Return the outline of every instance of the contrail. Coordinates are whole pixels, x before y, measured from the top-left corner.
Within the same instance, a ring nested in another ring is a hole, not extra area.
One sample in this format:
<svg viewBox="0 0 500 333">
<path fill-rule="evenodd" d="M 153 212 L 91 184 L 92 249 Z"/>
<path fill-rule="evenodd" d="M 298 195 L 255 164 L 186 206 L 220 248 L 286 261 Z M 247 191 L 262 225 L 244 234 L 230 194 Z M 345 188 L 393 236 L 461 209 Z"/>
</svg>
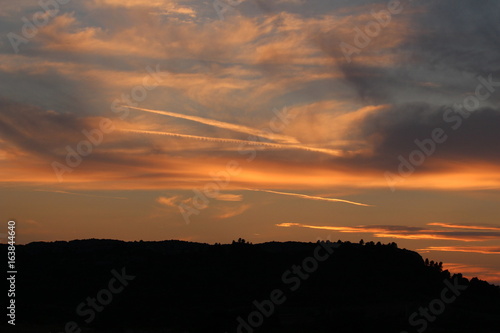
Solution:
<svg viewBox="0 0 500 333">
<path fill-rule="evenodd" d="M 161 135 L 191 139 L 195 139 L 199 140 L 212 142 L 231 143 L 237 143 L 235 144 L 245 143 L 251 145 L 257 145 L 271 147 L 275 148 L 279 148 L 283 147 L 290 148 L 289 146 L 284 146 L 279 144 L 264 142 L 251 141 L 235 139 L 218 138 L 192 135 L 175 133 L 168 132 L 152 131 L 144 130 L 124 129 L 120 129 L 121 131 L 148 134 Z"/>
<path fill-rule="evenodd" d="M 279 134 L 269 133 L 252 128 L 246 126 L 223 122 L 211 119 L 194 116 L 185 115 L 177 113 L 166 111 L 148 109 L 130 106 L 127 107 L 147 112 L 159 114 L 177 118 L 189 120 L 207 125 L 213 126 L 218 128 L 225 129 L 261 137 L 271 140 L 281 142 L 279 143 L 296 144 L 300 143 L 294 138 L 289 136 Z"/>
<path fill-rule="evenodd" d="M 265 192 L 269 193 L 285 195 L 297 197 L 305 199 L 314 200 L 325 201 L 336 202 L 340 202 L 361 206 L 374 206 L 372 205 L 371 205 L 355 202 L 342 199 L 329 198 L 300 194 L 296 193 L 282 192 L 268 190 L 254 189 L 245 189 L 247 190 L 261 192 Z"/>
<path fill-rule="evenodd" d="M 334 150 L 321 148 L 317 148 L 291 144 L 284 144 L 264 142 L 253 141 L 234 139 L 218 138 L 192 135 L 175 133 L 168 132 L 152 131 L 145 130 L 123 129 L 118 129 L 121 131 L 138 133 L 158 135 L 162 135 L 183 138 L 194 139 L 211 142 L 230 143 L 240 144 L 242 143 L 250 145 L 259 146 L 269 147 L 277 149 L 296 149 L 315 152 L 318 152 L 334 156 L 338 156 L 342 155 L 342 151 L 338 150 Z"/>
<path fill-rule="evenodd" d="M 56 193 L 65 194 L 76 195 L 92 197 L 104 198 L 121 199 L 128 199 L 125 197 L 121 197 L 107 196 L 95 195 L 80 193 L 69 192 L 65 191 L 57 190 L 48 190 L 36 189 L 33 191 L 45 192 Z"/>
</svg>

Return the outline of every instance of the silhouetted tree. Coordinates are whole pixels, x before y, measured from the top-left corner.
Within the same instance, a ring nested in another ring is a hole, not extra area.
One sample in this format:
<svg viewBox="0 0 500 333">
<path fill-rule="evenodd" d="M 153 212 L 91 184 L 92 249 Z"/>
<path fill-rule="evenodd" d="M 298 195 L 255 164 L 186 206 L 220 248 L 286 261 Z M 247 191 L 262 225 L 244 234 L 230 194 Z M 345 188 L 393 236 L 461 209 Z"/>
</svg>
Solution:
<svg viewBox="0 0 500 333">
<path fill-rule="evenodd" d="M 425 260 L 425 266 L 429 266 L 429 260 L 427 257 Z"/>
<path fill-rule="evenodd" d="M 246 240 L 242 238 L 238 238 L 238 240 L 237 241 L 233 240 L 232 243 L 233 245 L 237 244 L 241 244 L 241 245 L 245 244 L 247 245 L 252 244 L 251 242 L 247 242 Z"/>
<path fill-rule="evenodd" d="M 359 243 L 360 245 L 364 245 L 364 241 L 362 238 Z"/>
</svg>

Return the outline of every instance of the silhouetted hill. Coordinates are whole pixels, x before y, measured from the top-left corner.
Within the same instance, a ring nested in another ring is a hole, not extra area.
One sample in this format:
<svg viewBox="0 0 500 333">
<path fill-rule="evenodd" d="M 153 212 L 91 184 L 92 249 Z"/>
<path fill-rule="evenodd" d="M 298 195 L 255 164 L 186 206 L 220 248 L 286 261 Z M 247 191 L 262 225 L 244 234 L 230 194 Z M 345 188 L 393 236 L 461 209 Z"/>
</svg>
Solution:
<svg viewBox="0 0 500 333">
<path fill-rule="evenodd" d="M 500 288 L 476 279 L 469 280 L 426 264 L 420 255 L 412 251 L 397 248 L 395 242 L 388 245 L 341 243 L 272 242 L 253 245 L 240 240 L 227 245 L 212 245 L 171 240 L 158 242 L 130 242 L 91 239 L 49 243 L 39 242 L 17 247 L 16 316 L 16 332 L 245 332 L 386 332 L 465 332 L 469 333 L 500 332 Z"/>
</svg>

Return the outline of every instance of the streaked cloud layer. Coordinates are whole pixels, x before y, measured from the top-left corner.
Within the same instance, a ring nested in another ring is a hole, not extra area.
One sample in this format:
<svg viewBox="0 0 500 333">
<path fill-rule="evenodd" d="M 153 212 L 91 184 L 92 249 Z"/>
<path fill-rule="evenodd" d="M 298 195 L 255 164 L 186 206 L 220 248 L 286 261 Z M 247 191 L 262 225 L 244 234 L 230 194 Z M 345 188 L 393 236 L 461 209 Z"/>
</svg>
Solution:
<svg viewBox="0 0 500 333">
<path fill-rule="evenodd" d="M 499 242 L 500 157 L 496 143 L 500 142 L 500 50 L 498 46 L 500 7 L 499 1 L 403 1 L 387 22 L 380 21 L 388 1 L 245 1 L 219 16 L 212 2 L 165 0 L 108 0 L 72 1 L 42 15 L 37 25 L 25 26 L 41 8 L 37 2 L 22 0 L 1 5 L 0 18 L 0 190 L 6 194 L 1 218 L 19 217 L 39 223 L 27 230 L 28 239 L 103 237 L 177 238 L 218 242 L 242 236 L 255 242 L 284 238 L 305 240 L 331 234 L 350 238 L 371 237 L 401 242 L 408 247 L 455 260 L 454 253 L 481 256 L 495 252 Z M 196 221 L 186 226 L 178 209 L 182 203 L 197 210 Z M 199 194 L 216 185 L 218 194 L 196 209 Z M 32 209 L 23 209 L 25 202 L 41 202 Z M 227 164 L 236 165 L 238 172 L 229 173 Z M 365 31 L 376 23 L 377 31 Z"/>
<path fill-rule="evenodd" d="M 449 247 L 441 246 L 433 246 L 423 249 L 418 249 L 421 251 L 433 251 L 456 252 L 475 253 L 488 254 L 500 254 L 500 247 L 488 246 L 483 246 L 459 247 L 453 246 Z"/>
<path fill-rule="evenodd" d="M 346 226 L 322 226 L 308 225 L 297 223 L 281 223 L 276 225 L 279 227 L 297 227 L 323 230 L 336 231 L 343 233 L 366 233 L 373 234 L 374 237 L 385 238 L 411 239 L 414 240 L 451 240 L 469 242 L 493 240 L 500 240 L 500 232 L 452 231 L 443 231 L 425 228 L 396 225 L 372 225 L 348 227 Z"/>
<path fill-rule="evenodd" d="M 75 129 L 91 128 L 94 117 L 108 117 L 130 131 L 171 135 L 176 155 L 182 150 L 197 151 L 188 158 L 197 165 L 208 155 L 224 159 L 244 141 L 264 141 L 260 145 L 280 149 L 274 156 L 259 156 L 263 170 L 278 159 L 284 168 L 307 161 L 307 169 L 325 179 L 325 173 L 333 173 L 324 186 L 353 186 L 386 187 L 391 180 L 380 176 L 387 172 L 398 176 L 402 159 L 409 162 L 412 152 L 420 148 L 414 141 L 425 142 L 436 128 L 441 128 L 448 141 L 434 145 L 433 152 L 412 174 L 397 181 L 398 188 L 461 189 L 490 189 L 499 187 L 498 155 L 492 143 L 500 139 L 496 125 L 500 120 L 499 104 L 500 74 L 493 65 L 497 48 L 482 32 L 496 28 L 494 16 L 488 15 L 478 23 L 472 15 L 459 15 L 456 19 L 438 16 L 446 2 L 405 4 L 388 25 L 348 62 L 339 48 L 339 42 L 356 43 L 356 29 L 374 20 L 373 12 L 384 10 L 384 3 L 359 1 L 349 5 L 313 3 L 313 15 L 303 13 L 298 9 L 306 4 L 278 2 L 257 15 L 244 4 L 221 21 L 212 6 L 170 0 L 145 3 L 141 1 L 90 1 L 86 5 L 70 3 L 38 30 L 37 34 L 16 55 L 7 42 L 1 48 L 3 79 L 2 123 L 6 149 L 35 155 L 44 161 L 23 163 L 25 183 L 40 181 L 31 171 L 35 168 L 44 173 L 43 163 L 64 158 L 64 145 L 84 139 Z M 147 162 L 148 151 L 161 145 L 157 139 L 135 141 L 137 136 L 115 133 L 94 151 L 90 160 L 102 152 L 111 160 L 117 151 L 140 153 L 146 168 L 155 168 L 156 162 Z M 471 36 L 475 57 L 491 54 L 487 61 L 466 60 L 454 43 L 441 43 L 439 33 L 429 31 L 443 26 L 457 29 L 456 35 Z M 478 90 L 485 96 L 471 113 L 450 109 L 457 103 L 463 103 L 482 81 L 491 83 Z M 147 68 L 162 67 L 163 80 L 145 93 L 136 87 L 144 84 Z M 497 6 L 489 2 L 484 6 L 462 4 L 469 13 L 482 13 Z M 294 118 L 277 119 L 272 110 L 285 107 L 293 110 Z M 25 131 L 29 124 L 18 115 L 43 121 L 32 134 Z M 115 99 L 129 111 L 125 120 L 117 118 Z M 4 31 L 16 31 L 16 15 L 4 23 Z M 90 11 L 101 13 L 87 22 L 82 14 Z M 111 15 L 117 11 L 127 16 L 127 24 Z M 269 177 L 255 179 L 255 187 L 265 186 Z M 197 139 L 205 142 L 188 142 L 174 137 Z M 19 94 L 18 91 L 39 91 L 35 94 Z M 441 63 L 439 72 L 433 69 L 433 63 Z M 59 124 L 58 134 L 48 130 Z M 33 9 L 27 2 L 20 10 Z M 405 52 L 412 45 L 412 58 Z M 86 168 L 99 168 L 88 161 Z M 132 154 L 121 154 L 121 162 Z M 216 144 L 233 143 L 232 148 Z M 5 165 L 16 159 L 4 158 Z M 132 59 L 142 59 L 140 67 Z M 196 178 L 206 173 L 202 167 Z"/>
</svg>

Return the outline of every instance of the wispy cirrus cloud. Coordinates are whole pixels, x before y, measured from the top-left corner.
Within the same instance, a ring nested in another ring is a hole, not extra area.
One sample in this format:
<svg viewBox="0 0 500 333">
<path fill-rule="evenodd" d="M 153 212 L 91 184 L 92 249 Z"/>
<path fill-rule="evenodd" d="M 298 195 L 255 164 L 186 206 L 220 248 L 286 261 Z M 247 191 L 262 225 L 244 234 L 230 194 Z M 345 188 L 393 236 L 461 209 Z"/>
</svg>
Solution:
<svg viewBox="0 0 500 333">
<path fill-rule="evenodd" d="M 163 205 L 171 207 L 175 207 L 177 206 L 179 201 L 180 201 L 180 196 L 176 196 L 167 197 L 161 196 L 156 199 L 156 203 L 157 202 Z"/>
<path fill-rule="evenodd" d="M 125 8 L 135 10 L 142 8 L 155 9 L 166 15 L 176 14 L 185 15 L 192 17 L 196 16 L 196 13 L 194 9 L 188 6 L 181 5 L 182 1 L 170 0 L 153 0 L 149 1 L 135 0 L 126 0 L 122 1 L 118 0 L 93 0 L 92 6 L 101 7 L 99 8 L 106 7 Z M 151 11 L 151 15 L 156 12 Z"/>
<path fill-rule="evenodd" d="M 218 209 L 221 211 L 223 211 L 214 217 L 217 219 L 225 219 L 233 217 L 240 215 L 252 207 L 252 204 L 243 204 L 237 207 L 222 207 Z"/>
<path fill-rule="evenodd" d="M 234 202 L 243 200 L 243 195 L 231 194 L 227 193 L 229 194 L 219 194 L 216 198 L 217 200 L 222 201 L 234 201 Z"/>
</svg>

